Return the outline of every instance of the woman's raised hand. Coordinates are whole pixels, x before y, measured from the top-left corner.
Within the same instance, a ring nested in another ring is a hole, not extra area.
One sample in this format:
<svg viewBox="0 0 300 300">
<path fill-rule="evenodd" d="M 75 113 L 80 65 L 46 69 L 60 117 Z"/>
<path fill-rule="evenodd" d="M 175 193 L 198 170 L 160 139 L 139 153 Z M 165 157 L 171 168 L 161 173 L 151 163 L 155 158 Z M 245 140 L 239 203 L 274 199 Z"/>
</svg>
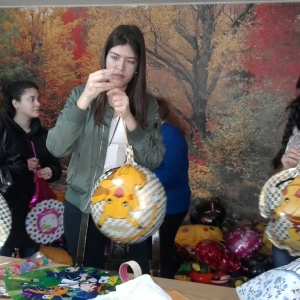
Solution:
<svg viewBox="0 0 300 300">
<path fill-rule="evenodd" d="M 109 101 L 110 107 L 111 105 L 114 109 L 117 115 L 121 117 L 125 120 L 128 116 L 132 115 L 130 110 L 129 99 L 125 92 L 118 88 L 115 88 L 108 91 L 107 94 Z"/>
<path fill-rule="evenodd" d="M 136 126 L 136 121 L 133 116 L 130 109 L 129 99 L 125 92 L 123 91 L 119 88 L 115 88 L 108 91 L 107 94 L 109 100 L 109 105 L 114 108 L 116 115 L 120 116 L 123 120 L 125 123 L 128 130 L 131 131 L 135 129 L 137 125 Z"/>
<path fill-rule="evenodd" d="M 113 80 L 112 73 L 114 69 L 104 69 L 96 71 L 90 74 L 83 92 L 79 98 L 77 102 L 77 106 L 81 109 L 86 110 L 89 105 L 101 92 L 110 90 L 114 88 L 114 84 Z"/>
<path fill-rule="evenodd" d="M 296 167 L 300 160 L 300 148 L 297 147 L 297 146 L 293 146 L 295 147 L 290 148 L 282 157 L 281 161 L 283 166 L 283 169 L 293 168 Z"/>
</svg>

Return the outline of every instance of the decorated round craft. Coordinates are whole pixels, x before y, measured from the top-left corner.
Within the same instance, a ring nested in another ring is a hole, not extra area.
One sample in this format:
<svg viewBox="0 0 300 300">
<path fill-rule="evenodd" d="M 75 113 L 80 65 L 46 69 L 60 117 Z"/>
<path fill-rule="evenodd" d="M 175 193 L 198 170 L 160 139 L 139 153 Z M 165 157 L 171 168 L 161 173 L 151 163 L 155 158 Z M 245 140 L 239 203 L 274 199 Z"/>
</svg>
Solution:
<svg viewBox="0 0 300 300">
<path fill-rule="evenodd" d="M 40 244 L 45 244 L 50 243 L 60 238 L 64 231 L 63 228 L 63 218 L 64 204 L 59 201 L 50 199 L 52 200 L 44 200 L 31 209 L 27 216 L 25 224 L 26 224 L 26 229 L 31 239 L 35 241 Z"/>
<path fill-rule="evenodd" d="M 103 174 L 98 181 L 93 191 L 91 199 L 91 216 L 101 232 L 114 241 L 124 243 L 137 243 L 141 242 L 156 232 L 163 221 L 165 215 L 166 205 L 166 198 L 164 188 L 154 173 L 145 168 L 138 165 L 125 165 L 121 167 L 112 169 Z"/>
<path fill-rule="evenodd" d="M 274 175 L 268 180 L 262 189 L 260 196 L 259 206 L 261 215 L 269 219 L 268 226 L 267 224 L 266 233 L 273 245 L 281 249 L 285 249 L 293 256 L 300 256 L 300 164 L 295 168 L 288 169 Z"/>
<path fill-rule="evenodd" d="M 4 244 L 10 232 L 11 228 L 11 213 L 6 201 L 2 195 L 1 193 L 0 196 L 0 248 Z"/>
</svg>

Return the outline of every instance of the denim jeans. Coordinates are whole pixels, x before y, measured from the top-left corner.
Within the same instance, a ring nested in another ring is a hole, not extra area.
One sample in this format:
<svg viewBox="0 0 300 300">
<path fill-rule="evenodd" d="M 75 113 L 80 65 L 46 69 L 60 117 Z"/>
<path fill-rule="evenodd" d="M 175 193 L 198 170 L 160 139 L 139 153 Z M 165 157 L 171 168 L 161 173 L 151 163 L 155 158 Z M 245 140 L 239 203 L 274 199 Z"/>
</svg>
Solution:
<svg viewBox="0 0 300 300">
<path fill-rule="evenodd" d="M 272 245 L 272 250 L 274 262 L 274 266 L 275 268 L 280 267 L 284 265 L 286 265 L 298 258 L 300 257 L 292 256 L 291 256 L 287 250 L 277 248 L 276 246 Z"/>
</svg>

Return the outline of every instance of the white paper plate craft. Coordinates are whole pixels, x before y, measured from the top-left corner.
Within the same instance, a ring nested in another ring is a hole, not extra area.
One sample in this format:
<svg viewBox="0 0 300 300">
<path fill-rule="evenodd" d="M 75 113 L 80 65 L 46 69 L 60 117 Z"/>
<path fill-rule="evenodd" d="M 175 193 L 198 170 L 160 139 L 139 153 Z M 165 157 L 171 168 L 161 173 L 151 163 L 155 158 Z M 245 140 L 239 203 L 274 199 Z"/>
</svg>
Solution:
<svg viewBox="0 0 300 300">
<path fill-rule="evenodd" d="M 93 193 L 91 200 L 91 215 L 96 225 L 101 232 L 112 240 L 116 242 L 133 244 L 142 242 L 158 230 L 164 219 L 166 208 L 166 197 L 164 189 L 162 185 L 154 173 L 140 166 L 124 165 L 124 166 L 110 170 L 103 174 L 98 181 Z"/>
<path fill-rule="evenodd" d="M 26 224 L 26 229 L 31 239 L 41 244 L 47 244 L 52 242 L 60 238 L 64 231 L 63 226 L 63 218 L 64 204 L 58 200 L 52 199 L 44 200 L 31 209 L 27 216 L 25 224 Z"/>
<path fill-rule="evenodd" d="M 5 199 L 0 192 L 0 247 L 2 247 L 6 240 L 10 232 L 11 228 L 11 213 L 7 203 Z"/>
<path fill-rule="evenodd" d="M 133 244 L 142 242 L 157 231 L 164 220 L 166 209 L 166 197 L 164 187 L 154 173 L 147 169 L 135 163 L 133 159 L 133 151 L 131 146 L 126 146 L 126 155 L 127 161 L 125 165 L 111 169 L 104 173 L 97 182 L 92 193 L 91 202 L 91 214 L 95 224 L 101 232 L 112 240 L 117 242 Z"/>
<path fill-rule="evenodd" d="M 57 200 L 57 196 L 49 187 L 45 179 L 37 177 L 37 171 L 34 175 L 35 187 L 35 191 L 29 205 L 30 210 L 26 217 L 25 224 L 27 232 L 31 239 L 40 244 L 47 244 L 52 242 L 60 238 L 64 231 L 63 224 L 63 219 L 64 205 L 61 201 Z M 37 158 L 33 142 L 31 142 L 35 158 L 36 156 Z"/>
</svg>

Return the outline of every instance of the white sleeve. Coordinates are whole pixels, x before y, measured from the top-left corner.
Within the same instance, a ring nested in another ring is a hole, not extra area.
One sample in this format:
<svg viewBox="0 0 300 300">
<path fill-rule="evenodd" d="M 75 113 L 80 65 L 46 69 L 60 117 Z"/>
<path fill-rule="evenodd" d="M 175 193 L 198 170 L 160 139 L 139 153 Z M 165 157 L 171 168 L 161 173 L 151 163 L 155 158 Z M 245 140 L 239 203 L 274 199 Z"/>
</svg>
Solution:
<svg viewBox="0 0 300 300">
<path fill-rule="evenodd" d="M 296 146 L 300 148 L 300 132 L 296 126 L 295 126 L 293 130 L 293 132 L 289 139 L 288 144 L 287 144 L 285 152 L 286 152 L 291 148 L 295 146 Z"/>
</svg>

